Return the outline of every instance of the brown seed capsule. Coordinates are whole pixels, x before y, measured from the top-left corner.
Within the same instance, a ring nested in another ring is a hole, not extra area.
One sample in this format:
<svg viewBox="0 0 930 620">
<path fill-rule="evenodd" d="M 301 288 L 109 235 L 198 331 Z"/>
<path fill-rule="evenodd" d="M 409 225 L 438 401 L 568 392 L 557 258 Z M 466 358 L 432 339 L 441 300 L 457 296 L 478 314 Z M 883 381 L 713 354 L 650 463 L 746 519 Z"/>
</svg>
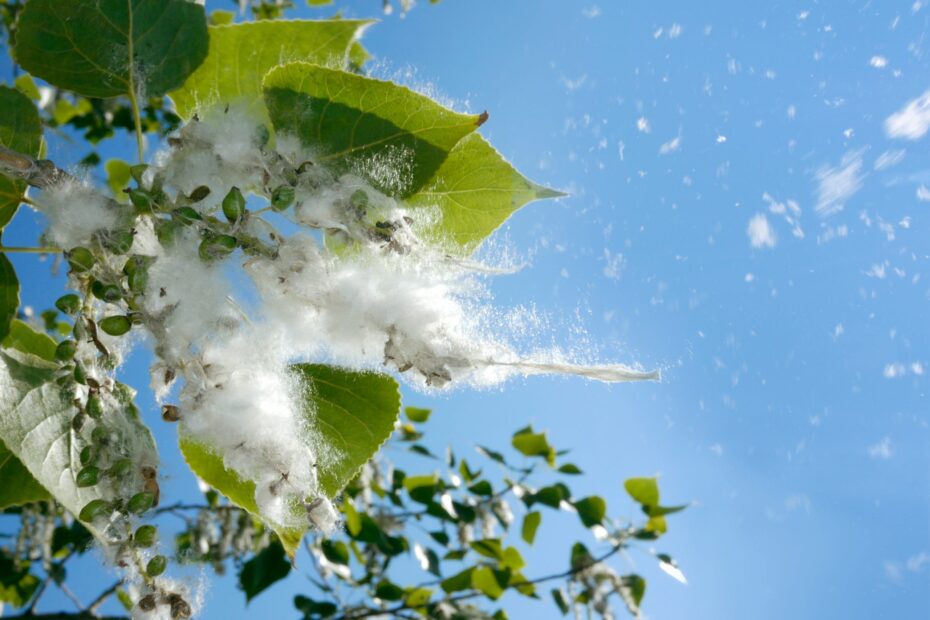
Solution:
<svg viewBox="0 0 930 620">
<path fill-rule="evenodd" d="M 163 405 L 162 417 L 165 422 L 178 422 L 180 419 L 180 413 L 178 407 L 173 405 Z"/>
<path fill-rule="evenodd" d="M 141 473 L 144 479 L 143 487 L 146 492 L 151 493 L 154 497 L 151 507 L 155 507 L 159 504 L 160 494 L 160 489 L 157 480 L 157 472 L 155 468 L 148 466 L 143 466 L 141 469 Z"/>
<path fill-rule="evenodd" d="M 156 605 L 156 600 L 154 595 L 150 594 L 140 599 L 138 605 L 141 610 L 146 611 L 150 611 L 154 609 Z"/>
</svg>

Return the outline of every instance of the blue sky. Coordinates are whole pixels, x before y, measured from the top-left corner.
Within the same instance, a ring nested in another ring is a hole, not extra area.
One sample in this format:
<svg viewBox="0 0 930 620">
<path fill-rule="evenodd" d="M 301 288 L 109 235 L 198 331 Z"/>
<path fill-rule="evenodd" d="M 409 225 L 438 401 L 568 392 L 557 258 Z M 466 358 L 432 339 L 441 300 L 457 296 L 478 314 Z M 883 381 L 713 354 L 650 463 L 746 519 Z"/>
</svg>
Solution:
<svg viewBox="0 0 930 620">
<path fill-rule="evenodd" d="M 643 552 L 631 557 L 649 581 L 645 610 L 648 618 L 930 618 L 930 464 L 928 438 L 930 199 L 929 113 L 907 105 L 927 91 L 930 6 L 914 1 L 757 2 L 558 2 L 445 0 L 381 19 L 366 35 L 376 74 L 433 89 L 463 108 L 491 113 L 482 131 L 516 166 L 535 180 L 569 191 L 571 198 L 531 205 L 512 218 L 491 244 L 529 259 L 527 269 L 491 282 L 499 306 L 533 305 L 555 325 L 549 337 L 598 359 L 662 368 L 662 383 L 609 386 L 572 379 L 531 378 L 488 392 L 459 391 L 439 397 L 408 393 L 407 403 L 434 407 L 432 445 L 507 445 L 511 432 L 528 422 L 547 430 L 588 474 L 576 484 L 579 495 L 602 493 L 614 515 L 636 515 L 620 484 L 626 476 L 659 474 L 664 499 L 694 505 L 670 520 L 670 533 L 656 548 L 673 554 L 690 581 L 685 587 L 661 573 Z M 17 256 L 27 302 L 42 308 L 57 296 L 44 263 Z M 529 553 L 541 574 L 564 564 L 569 544 L 555 521 L 543 523 L 540 546 Z M 302 580 L 292 577 L 252 603 L 250 617 L 287 617 Z M 228 577 L 212 585 L 205 618 L 242 617 L 242 596 Z M 174 455 L 172 431 L 154 423 L 159 441 L 169 452 L 167 487 L 179 497 L 192 497 L 193 485 Z M 558 617 L 553 606 L 517 603 L 512 617 Z M 380 1 L 337 2 L 351 16 L 377 16 Z M 129 371 L 143 384 L 144 355 L 134 357 Z M 31 217 L 23 216 L 13 234 L 27 240 Z M 155 408 L 147 394 L 142 401 L 155 421 Z"/>
</svg>

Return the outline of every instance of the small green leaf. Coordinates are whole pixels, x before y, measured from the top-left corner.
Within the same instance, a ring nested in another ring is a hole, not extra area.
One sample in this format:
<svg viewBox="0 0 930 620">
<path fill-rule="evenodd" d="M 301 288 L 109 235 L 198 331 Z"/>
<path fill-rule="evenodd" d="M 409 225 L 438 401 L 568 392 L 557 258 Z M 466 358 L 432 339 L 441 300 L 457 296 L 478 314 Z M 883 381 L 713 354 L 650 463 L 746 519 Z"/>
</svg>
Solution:
<svg viewBox="0 0 930 620">
<path fill-rule="evenodd" d="M 236 14 L 232 11 L 220 10 L 215 10 L 210 13 L 209 22 L 211 26 L 229 25 L 234 23 Z"/>
<path fill-rule="evenodd" d="M 554 601 L 558 607 L 564 617 L 570 610 L 568 603 L 564 594 L 561 589 L 557 588 L 551 589 L 551 594 Z"/>
<path fill-rule="evenodd" d="M 405 196 L 412 194 L 433 178 L 451 150 L 461 139 L 479 126 L 485 116 L 460 114 L 445 108 L 427 97 L 395 84 L 306 63 L 290 63 L 272 70 L 264 80 L 265 101 L 276 131 L 297 136 L 318 154 L 318 161 L 338 173 L 350 171 L 360 175 L 387 194 Z M 394 174 L 370 174 L 372 161 L 380 163 L 375 169 L 395 168 Z"/>
<path fill-rule="evenodd" d="M 39 101 L 41 98 L 41 94 L 32 76 L 27 73 L 23 73 L 16 78 L 13 83 L 15 88 L 33 101 Z"/>
<path fill-rule="evenodd" d="M 108 159 L 104 166 L 107 176 L 107 183 L 115 199 L 121 202 L 128 200 L 128 194 L 123 190 L 128 187 L 132 179 L 130 167 L 131 168 L 130 164 L 123 160 L 119 159 Z"/>
<path fill-rule="evenodd" d="M 239 583 L 246 596 L 246 602 L 250 601 L 256 596 L 277 581 L 286 577 L 291 569 L 291 563 L 286 560 L 285 550 L 279 542 L 275 541 L 270 544 L 253 558 L 244 564 L 239 575 Z"/>
<path fill-rule="evenodd" d="M 427 409 L 408 406 L 404 408 L 405 415 L 411 422 L 418 423 L 423 423 L 427 422 L 431 414 L 431 410 Z"/>
<path fill-rule="evenodd" d="M 480 135 L 474 134 L 464 138 L 456 144 L 442 164 L 417 192 L 408 198 L 409 206 L 438 208 L 441 217 L 430 234 L 434 241 L 459 254 L 468 254 L 521 207 L 532 201 L 563 196 L 563 194 L 536 184 L 526 179 L 510 164 Z"/>
<path fill-rule="evenodd" d="M 472 587 L 476 589 L 492 600 L 496 600 L 502 596 L 504 589 L 498 581 L 494 573 L 490 567 L 483 566 L 475 569 L 472 573 Z"/>
<path fill-rule="evenodd" d="M 349 563 L 349 551 L 347 546 L 341 541 L 337 541 L 326 539 L 321 542 L 321 549 L 325 557 L 331 562 L 335 564 L 346 565 Z"/>
<path fill-rule="evenodd" d="M 387 580 L 382 580 L 377 585 L 375 589 L 375 596 L 381 600 L 390 601 L 400 601 L 404 596 L 404 590 L 399 586 Z"/>
<path fill-rule="evenodd" d="M 583 473 L 581 469 L 575 465 L 570 463 L 566 463 L 558 468 L 557 471 L 564 474 L 569 475 L 579 475 Z"/>
<path fill-rule="evenodd" d="M 42 141 L 42 123 L 35 105 L 28 97 L 17 90 L 0 85 L 0 110 L 4 111 L 0 117 L 0 144 L 14 151 L 33 157 L 39 157 Z M 4 228 L 14 216 L 27 188 L 26 182 L 14 181 L 0 174 L 0 231 Z"/>
<path fill-rule="evenodd" d="M 534 542 L 537 530 L 542 520 L 542 515 L 537 510 L 526 514 L 524 518 L 521 533 L 523 540 L 532 546 Z"/>
<path fill-rule="evenodd" d="M 475 567 L 470 567 L 442 581 L 440 585 L 444 592 L 448 594 L 459 591 L 470 589 L 472 586 L 472 577 Z"/>
<path fill-rule="evenodd" d="M 30 0 L 20 13 L 17 23 L 14 57 L 24 69 L 54 85 L 88 97 L 106 98 L 127 95 L 138 88 L 148 97 L 158 97 L 179 86 L 206 57 L 209 44 L 204 7 L 185 0 Z"/>
<path fill-rule="evenodd" d="M 636 501 L 645 507 L 659 505 L 659 491 L 656 478 L 630 478 L 625 481 L 624 486 L 629 495 Z"/>
<path fill-rule="evenodd" d="M 513 447 L 526 456 L 535 457 L 541 457 L 546 459 L 547 463 L 551 466 L 555 464 L 555 449 L 549 444 L 546 433 L 533 433 L 530 427 L 513 435 L 512 442 Z"/>
<path fill-rule="evenodd" d="M 209 27 L 209 53 L 203 63 L 187 79 L 181 87 L 170 94 L 180 116 L 188 120 L 196 113 L 218 106 L 243 102 L 261 116 L 265 114 L 262 100 L 262 81 L 268 72 L 283 62 L 302 61 L 324 64 L 333 63 L 336 69 L 345 67 L 347 53 L 352 43 L 371 22 L 362 20 L 289 20 L 285 21 L 261 21 Z"/>
<path fill-rule="evenodd" d="M 29 571 L 29 562 L 16 562 L 5 550 L 0 553 L 0 604 L 7 603 L 14 607 L 21 607 L 27 604 L 40 584 L 39 579 Z"/>
<path fill-rule="evenodd" d="M 408 606 L 412 608 L 418 608 L 427 604 L 430 600 L 432 596 L 432 590 L 424 587 L 411 589 L 407 594 L 405 601 Z"/>
<path fill-rule="evenodd" d="M 304 617 L 309 619 L 326 618 L 336 614 L 338 608 L 334 603 L 315 601 L 306 597 L 301 595 L 297 595 L 294 600 L 294 604 L 298 611 L 304 612 Z"/>
<path fill-rule="evenodd" d="M 577 501 L 573 504 L 576 509 L 581 520 L 585 527 L 591 527 L 601 524 L 606 514 L 606 502 L 602 497 L 596 496 L 590 496 Z"/>
<path fill-rule="evenodd" d="M 328 497 L 336 496 L 377 451 L 392 432 L 400 410 L 400 397 L 396 381 L 388 376 L 370 372 L 356 372 L 318 364 L 300 364 L 291 367 L 293 372 L 304 381 L 305 413 L 332 451 L 333 458 L 319 464 L 319 477 L 322 491 Z"/>
<path fill-rule="evenodd" d="M 640 605 L 645 593 L 646 586 L 646 582 L 641 576 L 634 574 L 621 577 L 621 586 L 619 591 L 627 606 L 631 614 L 638 616 Z"/>
<path fill-rule="evenodd" d="M 594 559 L 586 547 L 581 543 L 575 543 L 572 547 L 570 555 L 570 565 L 573 571 L 579 571 L 594 564 Z"/>
<path fill-rule="evenodd" d="M 2 343 L 3 347 L 12 348 L 22 352 L 34 355 L 46 361 L 54 362 L 57 358 L 56 350 L 58 346 L 54 339 L 45 334 L 34 330 L 27 324 L 18 320 L 12 320 L 9 333 Z"/>
<path fill-rule="evenodd" d="M 496 560 L 500 560 L 503 559 L 503 547 L 500 539 L 491 538 L 474 541 L 470 543 L 471 548 L 480 555 Z"/>
</svg>

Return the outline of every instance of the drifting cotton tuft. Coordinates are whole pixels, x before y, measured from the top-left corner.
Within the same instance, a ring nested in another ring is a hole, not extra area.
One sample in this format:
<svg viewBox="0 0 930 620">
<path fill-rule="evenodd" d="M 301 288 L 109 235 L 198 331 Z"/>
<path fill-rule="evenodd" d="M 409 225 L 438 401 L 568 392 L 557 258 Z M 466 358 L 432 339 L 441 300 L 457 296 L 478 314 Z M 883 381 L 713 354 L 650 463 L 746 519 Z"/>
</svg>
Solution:
<svg viewBox="0 0 930 620">
<path fill-rule="evenodd" d="M 43 193 L 41 199 L 41 209 L 50 222 L 46 235 L 50 242 L 67 249 L 89 245 L 95 232 L 112 229 L 117 225 L 119 215 L 115 208 L 93 188 L 77 181 L 69 180 Z"/>
</svg>

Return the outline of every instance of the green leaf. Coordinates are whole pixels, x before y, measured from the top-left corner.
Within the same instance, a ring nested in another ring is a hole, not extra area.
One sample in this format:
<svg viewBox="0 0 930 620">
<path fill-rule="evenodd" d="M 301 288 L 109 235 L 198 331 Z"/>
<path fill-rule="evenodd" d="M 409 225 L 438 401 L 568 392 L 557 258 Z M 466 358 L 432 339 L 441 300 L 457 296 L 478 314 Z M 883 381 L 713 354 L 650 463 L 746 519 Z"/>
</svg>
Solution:
<svg viewBox="0 0 930 620">
<path fill-rule="evenodd" d="M 521 534 L 524 541 L 531 545 L 534 543 L 536 533 L 538 528 L 541 523 L 542 515 L 537 510 L 526 514 L 523 521 Z"/>
<path fill-rule="evenodd" d="M 318 161 L 337 173 L 352 172 L 364 177 L 383 192 L 392 195 L 407 196 L 421 188 L 435 175 L 453 147 L 482 123 L 486 116 L 459 114 L 440 105 L 427 97 L 395 84 L 306 63 L 292 63 L 276 68 L 264 80 L 265 101 L 276 131 L 298 136 L 304 144 L 318 153 Z"/>
<path fill-rule="evenodd" d="M 35 479 L 18 458 L 0 441 L 0 479 L 3 483 L 0 487 L 0 509 L 23 504 L 51 499 L 51 495 Z"/>
<path fill-rule="evenodd" d="M 474 541 L 470 543 L 471 548 L 478 554 L 491 559 L 498 560 L 503 559 L 503 547 L 500 539 L 491 538 Z"/>
<path fill-rule="evenodd" d="M 13 83 L 15 88 L 33 101 L 39 101 L 41 98 L 41 94 L 32 76 L 27 73 L 23 73 L 16 78 Z"/>
<path fill-rule="evenodd" d="M 432 502 L 432 498 L 440 489 L 438 476 L 434 474 L 429 475 L 413 476 L 404 478 L 403 485 L 410 495 L 413 500 L 421 503 L 428 504 Z"/>
<path fill-rule="evenodd" d="M 619 591 L 631 614 L 639 616 L 640 605 L 644 595 L 646 587 L 646 582 L 641 576 L 634 574 L 622 576 Z"/>
<path fill-rule="evenodd" d="M 586 547 L 581 543 L 575 543 L 571 549 L 570 558 L 570 565 L 573 571 L 580 571 L 594 564 L 594 559 Z"/>
<path fill-rule="evenodd" d="M 11 323 L 9 333 L 2 343 L 3 347 L 15 349 L 24 353 L 31 354 L 50 362 L 55 362 L 57 345 L 54 339 L 46 334 L 35 331 L 27 324 L 22 321 L 14 319 Z"/>
<path fill-rule="evenodd" d="M 602 497 L 596 496 L 590 496 L 577 501 L 573 504 L 577 510 L 579 517 L 584 525 L 588 528 L 601 524 L 606 514 L 606 502 Z"/>
<path fill-rule="evenodd" d="M 132 178 L 131 171 L 131 165 L 125 161 L 120 159 L 108 159 L 105 164 L 105 169 L 107 176 L 107 183 L 115 199 L 121 202 L 127 202 L 128 196 L 123 190 L 129 187 Z"/>
<path fill-rule="evenodd" d="M 206 57 L 209 43 L 204 8 L 187 0 L 29 0 L 18 17 L 14 57 L 24 69 L 54 85 L 88 97 L 109 98 L 140 91 L 147 97 L 158 97 L 181 85 Z"/>
<path fill-rule="evenodd" d="M 424 587 L 420 587 L 418 588 L 414 588 L 409 591 L 406 597 L 405 601 L 408 606 L 412 608 L 417 608 L 426 605 L 430 600 L 432 596 L 432 590 Z"/>
<path fill-rule="evenodd" d="M 568 603 L 564 594 L 560 588 L 555 588 L 551 590 L 551 594 L 554 601 L 559 608 L 563 616 L 567 614 L 570 609 Z"/>
<path fill-rule="evenodd" d="M 440 585 L 444 592 L 449 593 L 470 589 L 472 586 L 472 577 L 475 567 L 470 567 L 442 581 Z"/>
<path fill-rule="evenodd" d="M 570 475 L 579 475 L 583 473 L 581 469 L 575 465 L 570 463 L 566 463 L 558 468 L 557 471 L 563 474 Z"/>
<path fill-rule="evenodd" d="M 504 591 L 491 568 L 486 566 L 483 566 L 475 569 L 472 573 L 472 587 L 480 591 L 491 600 L 496 600 L 501 597 Z"/>
<path fill-rule="evenodd" d="M 404 408 L 405 416 L 411 421 L 417 423 L 423 423 L 427 422 L 431 414 L 431 410 L 427 409 L 408 406 Z"/>
<path fill-rule="evenodd" d="M 297 20 L 277 21 L 263 20 L 239 24 L 209 27 L 210 39 L 209 53 L 201 66 L 188 77 L 181 88 L 170 93 L 179 115 L 185 119 L 214 106 L 242 102 L 261 116 L 265 115 L 262 99 L 262 81 L 270 70 L 284 62 L 304 61 L 344 68 L 350 46 L 371 21 L 361 20 Z"/>
<path fill-rule="evenodd" d="M 222 494 L 234 504 L 259 518 L 263 518 L 255 500 L 256 485 L 254 481 L 244 480 L 235 472 L 225 467 L 222 457 L 203 444 L 184 436 L 182 432 L 179 436 L 180 450 L 186 462 L 196 476 Z M 273 528 L 289 556 L 294 558 L 305 530 Z"/>
<path fill-rule="evenodd" d="M 39 579 L 29 572 L 29 562 L 19 564 L 8 556 L 5 549 L 0 555 L 0 604 L 8 603 L 14 607 L 22 607 L 31 599 L 39 584 Z"/>
<path fill-rule="evenodd" d="M 0 116 L 0 144 L 12 150 L 33 157 L 38 157 L 41 149 L 42 137 L 42 125 L 36 106 L 27 96 L 15 89 L 0 85 L 0 108 L 3 112 Z M 0 231 L 6 226 L 14 215 L 27 189 L 25 182 L 12 180 L 0 174 Z"/>
<path fill-rule="evenodd" d="M 239 575 L 239 585 L 245 593 L 247 603 L 256 596 L 277 581 L 286 577 L 291 569 L 291 563 L 286 560 L 285 550 L 279 542 L 272 542 L 253 558 L 244 564 Z"/>
<path fill-rule="evenodd" d="M 536 184 L 526 179 L 510 164 L 480 135 L 474 134 L 461 139 L 451 151 L 448 156 L 424 187 L 408 198 L 409 206 L 438 208 L 441 218 L 430 233 L 433 240 L 460 254 L 468 254 L 521 207 L 534 200 L 560 197 L 564 194 Z"/>
<path fill-rule="evenodd" d="M 58 365 L 14 349 L 0 350 L 0 440 L 17 457 L 30 473 L 57 501 L 74 514 L 79 514 L 87 504 L 102 497 L 101 485 L 82 488 L 76 485 L 77 474 L 81 470 L 80 451 L 91 441 L 86 430 L 83 435 L 73 429 L 72 421 L 75 411 L 71 396 L 54 382 L 58 372 Z M 106 407 L 100 422 L 106 428 L 116 445 L 132 445 L 136 472 L 142 465 L 155 467 L 159 461 L 157 450 L 150 432 L 133 412 L 131 403 Z M 141 477 L 136 483 L 141 487 Z"/>
<path fill-rule="evenodd" d="M 299 611 L 303 612 L 305 618 L 325 618 L 336 614 L 338 607 L 333 603 L 325 601 L 316 601 L 301 595 L 297 595 L 294 600 L 294 605 Z"/>
<path fill-rule="evenodd" d="M 395 380 L 388 376 L 370 372 L 351 371 L 318 364 L 299 364 L 290 368 L 305 381 L 304 397 L 306 415 L 334 456 L 319 464 L 319 477 L 322 491 L 328 497 L 335 497 L 378 450 L 392 432 L 400 410 L 399 388 Z"/>
<path fill-rule="evenodd" d="M 545 458 L 549 465 L 554 465 L 555 459 L 555 449 L 549 444 L 546 433 L 533 433 L 530 427 L 513 435 L 512 442 L 513 447 L 526 456 Z"/>
<path fill-rule="evenodd" d="M 625 481 L 624 486 L 628 494 L 636 501 L 645 507 L 659 505 L 659 491 L 656 478 L 630 478 Z"/>
<path fill-rule="evenodd" d="M 331 562 L 335 564 L 347 565 L 349 562 L 349 551 L 344 542 L 326 539 L 321 542 L 321 549 L 325 557 Z"/>
</svg>

